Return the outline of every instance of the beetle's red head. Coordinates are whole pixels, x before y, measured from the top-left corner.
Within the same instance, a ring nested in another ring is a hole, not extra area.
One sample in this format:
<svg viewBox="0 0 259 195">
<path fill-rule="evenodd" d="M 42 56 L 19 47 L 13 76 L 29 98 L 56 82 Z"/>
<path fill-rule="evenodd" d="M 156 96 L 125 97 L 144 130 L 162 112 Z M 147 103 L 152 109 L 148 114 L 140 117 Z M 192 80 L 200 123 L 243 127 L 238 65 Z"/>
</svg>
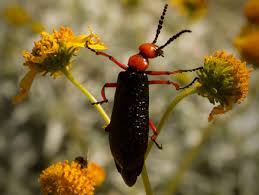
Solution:
<svg viewBox="0 0 259 195">
<path fill-rule="evenodd" d="M 159 56 L 163 56 L 163 52 L 160 48 L 159 50 L 159 46 L 158 46 L 153 43 L 143 43 L 145 44 L 142 44 L 139 46 L 139 50 L 141 55 L 146 58 L 154 58 Z"/>
<path fill-rule="evenodd" d="M 139 48 L 139 54 L 134 55 L 130 57 L 128 62 L 128 66 L 136 70 L 143 71 L 147 69 L 149 64 L 148 63 L 148 59 L 151 58 L 155 58 L 159 56 L 165 57 L 163 55 L 163 51 L 162 49 L 164 48 L 172 42 L 182 34 L 186 32 L 192 32 L 189 30 L 183 30 L 176 34 L 171 37 L 165 44 L 161 46 L 157 46 L 155 43 L 157 42 L 158 35 L 159 35 L 162 28 L 163 21 L 168 5 L 167 3 L 164 7 L 163 12 L 160 18 L 156 33 L 155 38 L 152 43 L 145 43 L 140 45 Z"/>
</svg>

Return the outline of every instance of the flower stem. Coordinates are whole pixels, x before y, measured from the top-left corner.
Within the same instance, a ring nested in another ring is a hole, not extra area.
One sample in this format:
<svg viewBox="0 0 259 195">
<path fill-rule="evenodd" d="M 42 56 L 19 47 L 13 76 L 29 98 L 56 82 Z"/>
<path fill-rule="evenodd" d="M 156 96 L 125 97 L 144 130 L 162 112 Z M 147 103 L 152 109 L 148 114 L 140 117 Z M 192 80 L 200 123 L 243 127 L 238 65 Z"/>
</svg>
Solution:
<svg viewBox="0 0 259 195">
<path fill-rule="evenodd" d="M 145 189 L 146 195 L 153 195 L 150 182 L 149 183 L 149 179 L 145 164 L 144 164 L 141 174 L 143 182 Z"/>
<path fill-rule="evenodd" d="M 67 78 L 84 94 L 90 101 L 92 103 L 97 102 L 97 101 L 93 95 L 76 80 L 68 70 L 64 69 L 62 71 Z M 106 123 L 107 126 L 110 123 L 110 119 L 100 104 L 94 104 L 94 106 L 100 114 Z"/>
<path fill-rule="evenodd" d="M 90 101 L 92 103 L 96 102 L 96 100 L 94 96 L 85 88 L 76 80 L 68 70 L 63 70 L 64 75 L 82 92 Z M 153 194 L 152 191 L 148 176 L 146 168 L 144 163 L 143 169 L 141 173 L 145 189 L 147 195 L 151 195 Z M 94 104 L 95 107 L 101 115 L 105 121 L 107 125 L 110 123 L 110 119 L 106 113 L 103 109 L 99 104 Z"/>
<path fill-rule="evenodd" d="M 197 82 L 191 87 L 186 89 L 180 93 L 175 97 L 167 108 L 167 109 L 160 120 L 157 127 L 157 133 L 158 135 L 161 131 L 166 121 L 170 115 L 173 110 L 180 101 L 184 98 L 192 94 L 196 93 L 201 86 L 201 84 Z M 148 145 L 147 151 L 145 157 L 146 159 L 153 146 L 154 144 L 154 142 L 150 141 Z"/>
<path fill-rule="evenodd" d="M 206 141 L 210 134 L 213 126 L 213 124 L 211 123 L 205 128 L 204 128 L 202 133 L 201 138 L 197 144 L 190 149 L 190 150 L 183 159 L 178 169 L 177 169 L 176 173 L 168 184 L 166 188 L 166 193 L 164 194 L 172 195 L 176 193 L 177 188 L 181 182 L 182 179 L 187 170 L 190 168 L 195 157 L 199 154 L 201 147 L 205 141 Z"/>
</svg>

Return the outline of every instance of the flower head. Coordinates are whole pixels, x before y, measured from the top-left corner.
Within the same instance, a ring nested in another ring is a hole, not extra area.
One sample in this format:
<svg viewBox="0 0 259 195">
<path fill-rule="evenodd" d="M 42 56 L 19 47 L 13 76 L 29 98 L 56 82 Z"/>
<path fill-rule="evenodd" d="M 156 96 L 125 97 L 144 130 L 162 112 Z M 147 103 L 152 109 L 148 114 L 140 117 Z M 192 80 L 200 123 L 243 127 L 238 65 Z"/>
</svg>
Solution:
<svg viewBox="0 0 259 195">
<path fill-rule="evenodd" d="M 171 4 L 179 10 L 182 14 L 187 16 L 192 19 L 196 19 L 206 14 L 207 10 L 207 0 L 170 0 Z"/>
<path fill-rule="evenodd" d="M 209 56 L 205 57 L 204 65 L 204 69 L 197 71 L 199 80 L 202 85 L 199 91 L 199 95 L 207 97 L 212 104 L 219 103 L 219 105 L 213 108 L 209 116 L 209 122 L 215 117 L 213 116 L 224 113 L 230 110 L 235 103 L 240 103 L 244 100 L 247 95 L 248 91 L 248 83 L 250 75 L 251 70 L 247 68 L 245 63 L 235 58 L 231 55 L 223 51 L 219 51 L 221 52 L 216 52 L 213 56 Z"/>
<path fill-rule="evenodd" d="M 54 30 L 52 34 L 45 32 L 41 32 L 41 39 L 35 42 L 33 48 L 31 52 L 25 51 L 23 52 L 23 56 L 25 60 L 24 65 L 28 67 L 29 71 L 22 80 L 20 84 L 20 90 L 18 94 L 13 99 L 14 103 L 18 103 L 22 101 L 26 98 L 31 85 L 34 78 L 37 73 L 40 73 L 44 75 L 48 73 L 55 78 L 62 74 L 63 70 L 70 70 L 72 66 L 72 57 L 78 52 L 80 48 L 87 46 L 92 49 L 102 50 L 107 48 L 101 41 L 99 37 L 91 31 L 89 35 L 84 35 L 74 36 L 73 31 L 69 28 L 61 27 L 59 31 Z"/>
<path fill-rule="evenodd" d="M 255 31 L 250 32 L 240 36 L 234 39 L 234 44 L 235 46 L 239 51 L 243 59 L 252 64 L 255 66 L 259 66 L 259 30 L 255 30 Z"/>
<path fill-rule="evenodd" d="M 250 0 L 245 4 L 244 9 L 245 15 L 249 22 L 257 24 L 259 24 L 259 1 L 257 0 Z"/>
<path fill-rule="evenodd" d="M 90 195 L 94 194 L 94 187 L 101 184 L 104 179 L 105 175 L 104 170 L 95 163 L 91 163 L 86 167 L 82 167 L 80 163 L 75 160 L 70 163 L 67 161 L 62 162 L 58 162 L 52 165 L 43 171 L 40 176 L 39 179 L 40 184 L 43 195 L 50 195 L 48 194 L 57 195 Z"/>
</svg>

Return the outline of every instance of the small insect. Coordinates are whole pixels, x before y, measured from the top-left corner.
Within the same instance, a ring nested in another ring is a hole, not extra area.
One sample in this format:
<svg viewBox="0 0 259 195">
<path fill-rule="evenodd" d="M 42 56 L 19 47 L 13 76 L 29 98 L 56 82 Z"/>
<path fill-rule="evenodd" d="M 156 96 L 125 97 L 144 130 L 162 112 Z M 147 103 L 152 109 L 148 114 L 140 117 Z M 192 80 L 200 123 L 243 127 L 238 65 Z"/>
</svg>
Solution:
<svg viewBox="0 0 259 195">
<path fill-rule="evenodd" d="M 173 85 L 176 90 L 185 88 L 190 86 L 195 80 L 188 85 L 182 88 L 175 82 L 167 80 L 148 80 L 147 75 L 171 75 L 179 73 L 198 70 L 199 68 L 188 70 L 178 70 L 173 72 L 167 71 L 147 71 L 149 64 L 149 59 L 161 56 L 163 57 L 163 49 L 182 34 L 188 32 L 192 32 L 189 30 L 183 30 L 170 38 L 164 45 L 160 46 L 155 44 L 162 28 L 164 18 L 168 5 L 166 4 L 161 15 L 154 40 L 150 43 L 144 43 L 139 46 L 139 53 L 136 54 L 130 57 L 127 65 L 121 63 L 116 59 L 106 53 L 93 50 L 93 49 L 88 48 L 96 54 L 104 56 L 126 71 L 119 72 L 117 83 L 106 83 L 102 88 L 101 93 L 103 100 L 92 104 L 100 104 L 108 101 L 105 95 L 105 88 L 116 88 L 114 103 L 110 124 L 105 129 L 109 134 L 109 141 L 111 152 L 114 158 L 115 164 L 118 170 L 122 176 L 125 182 L 129 186 L 133 186 L 142 170 L 144 162 L 144 158 L 148 143 L 149 125 L 153 132 L 151 139 L 159 149 L 162 149 L 162 145 L 160 145 L 156 142 L 157 134 L 156 128 L 149 116 L 149 85 L 154 84 L 160 84 Z"/>
<path fill-rule="evenodd" d="M 81 169 L 86 168 L 88 164 L 87 159 L 83 158 L 85 157 L 79 156 L 77 157 L 76 157 L 74 161 L 75 161 L 80 165 Z"/>
</svg>

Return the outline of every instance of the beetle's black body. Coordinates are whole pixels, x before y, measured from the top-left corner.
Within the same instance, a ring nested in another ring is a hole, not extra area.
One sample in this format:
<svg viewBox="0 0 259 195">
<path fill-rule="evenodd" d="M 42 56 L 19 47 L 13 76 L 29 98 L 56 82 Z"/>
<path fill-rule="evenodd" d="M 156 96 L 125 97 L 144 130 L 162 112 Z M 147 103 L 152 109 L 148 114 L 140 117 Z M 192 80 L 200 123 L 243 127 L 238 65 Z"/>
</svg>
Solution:
<svg viewBox="0 0 259 195">
<path fill-rule="evenodd" d="M 121 174 L 125 182 L 129 187 L 135 184 L 137 177 L 141 172 L 144 164 L 144 157 L 147 147 L 148 142 L 149 120 L 149 95 L 148 76 L 143 72 L 128 68 L 127 70 L 119 73 L 115 95 L 113 111 L 110 124 L 105 128 L 109 133 L 109 138 L 110 148 L 115 161 L 116 167 Z"/>
<path fill-rule="evenodd" d="M 156 142 L 157 134 L 157 130 L 153 122 L 149 118 L 149 84 L 162 84 L 173 85 L 177 89 L 183 89 L 191 85 L 195 80 L 187 86 L 180 88 L 179 84 L 169 80 L 153 80 L 149 81 L 147 75 L 171 75 L 179 73 L 198 70 L 199 68 L 189 70 L 167 71 L 146 71 L 149 65 L 149 60 L 163 55 L 163 49 L 182 34 L 188 32 L 192 32 L 189 30 L 183 30 L 169 38 L 169 40 L 164 44 L 160 46 L 156 45 L 157 38 L 162 28 L 163 21 L 168 5 L 166 4 L 161 15 L 154 40 L 150 43 L 144 43 L 139 46 L 139 53 L 132 55 L 128 60 L 128 64 L 126 65 L 120 62 L 112 56 L 104 52 L 96 51 L 88 47 L 87 48 L 94 52 L 97 55 L 101 55 L 106 57 L 120 67 L 126 71 L 124 71 L 119 73 L 117 83 L 106 83 L 103 87 L 101 93 L 103 100 L 96 102 L 92 104 L 99 104 L 109 102 L 105 95 L 105 88 L 110 87 L 116 87 L 113 110 L 110 123 L 105 129 L 109 134 L 109 139 L 110 147 L 117 169 L 121 174 L 125 182 L 129 186 L 134 185 L 138 176 L 142 170 L 145 158 L 145 154 L 147 149 L 149 133 L 149 125 L 153 132 L 151 139 L 160 150 L 163 147 Z"/>
</svg>

